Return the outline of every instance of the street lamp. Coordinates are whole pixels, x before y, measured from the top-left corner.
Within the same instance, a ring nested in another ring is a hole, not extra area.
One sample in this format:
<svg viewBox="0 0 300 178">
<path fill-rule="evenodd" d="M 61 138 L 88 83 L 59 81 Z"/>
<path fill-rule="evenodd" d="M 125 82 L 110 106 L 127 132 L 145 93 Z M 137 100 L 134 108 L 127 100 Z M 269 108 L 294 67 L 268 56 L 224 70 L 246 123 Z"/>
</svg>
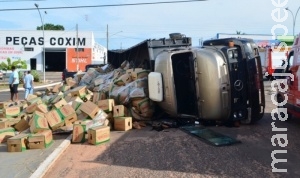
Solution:
<svg viewBox="0 0 300 178">
<path fill-rule="evenodd" d="M 36 4 L 34 4 L 37 9 L 39 13 L 42 25 L 43 39 L 43 81 L 45 84 L 45 42 L 44 27 L 44 22 L 39 9 L 39 5 L 35 3 Z M 46 14 L 47 14 L 46 10 L 45 13 Z"/>
<path fill-rule="evenodd" d="M 284 9 L 286 10 L 290 12 L 291 12 L 292 16 L 293 16 L 293 36 L 295 36 L 295 32 L 294 34 L 295 30 L 295 25 L 298 12 L 299 12 L 300 6 L 299 6 L 297 10 L 295 16 L 292 11 L 287 7 Z"/>
<path fill-rule="evenodd" d="M 111 35 L 109 35 L 108 28 L 108 24 L 107 27 L 107 35 L 106 33 L 107 37 L 106 40 L 107 40 L 106 44 L 107 50 L 107 54 L 105 58 L 104 59 L 104 65 L 106 63 L 106 59 L 108 56 L 108 47 L 109 41 L 109 37 L 117 34 L 122 32 L 124 31 L 120 31 L 115 33 Z"/>
</svg>

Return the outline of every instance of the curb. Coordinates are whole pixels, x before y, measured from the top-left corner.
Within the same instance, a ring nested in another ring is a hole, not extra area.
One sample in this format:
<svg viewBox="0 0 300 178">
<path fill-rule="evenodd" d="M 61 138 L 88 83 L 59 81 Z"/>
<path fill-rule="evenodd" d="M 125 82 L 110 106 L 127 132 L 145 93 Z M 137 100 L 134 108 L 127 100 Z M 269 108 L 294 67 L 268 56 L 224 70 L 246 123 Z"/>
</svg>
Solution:
<svg viewBox="0 0 300 178">
<path fill-rule="evenodd" d="M 40 89 L 55 85 L 62 83 L 63 82 L 56 82 L 48 84 L 47 84 L 34 87 L 34 89 Z M 0 92 L 8 92 L 11 90 L 7 89 L 2 89 L 4 90 L 0 90 Z M 24 91 L 24 88 L 18 88 L 18 91 Z"/>
<path fill-rule="evenodd" d="M 30 177 L 31 178 L 40 178 L 44 176 L 45 174 L 51 167 L 59 157 L 66 149 L 70 144 L 71 143 L 72 135 L 73 134 L 71 134 L 47 157 L 39 166 L 35 171 Z"/>
</svg>

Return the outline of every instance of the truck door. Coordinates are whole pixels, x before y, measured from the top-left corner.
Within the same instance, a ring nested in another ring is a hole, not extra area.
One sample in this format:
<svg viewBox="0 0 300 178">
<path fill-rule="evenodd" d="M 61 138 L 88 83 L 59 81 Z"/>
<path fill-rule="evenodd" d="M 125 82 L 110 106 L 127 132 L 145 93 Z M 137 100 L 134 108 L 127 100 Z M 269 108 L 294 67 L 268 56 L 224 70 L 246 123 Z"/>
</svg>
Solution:
<svg viewBox="0 0 300 178">
<path fill-rule="evenodd" d="M 179 115 L 186 115 L 197 116 L 198 111 L 197 108 L 197 100 L 195 82 L 195 77 L 194 62 L 193 53 L 189 52 L 184 52 L 186 53 L 176 53 L 171 56 L 172 62 L 173 72 L 174 78 L 174 82 L 176 94 L 175 93 L 177 100 L 177 111 Z"/>
<path fill-rule="evenodd" d="M 251 109 L 251 121 L 254 122 L 262 118 L 264 113 L 264 107 L 265 100 L 264 95 L 264 91 L 262 79 L 261 67 L 260 62 L 260 58 L 258 55 L 247 60 L 248 80 L 249 85 L 248 86 L 248 93 L 249 105 Z M 258 49 L 253 49 L 256 50 Z"/>
<path fill-rule="evenodd" d="M 297 102 L 297 98 L 300 98 L 298 92 L 298 88 L 299 78 L 297 75 L 297 74 L 299 71 L 300 70 L 298 65 L 293 65 L 294 61 L 294 51 L 291 51 L 288 56 L 287 62 L 287 66 L 285 71 L 286 73 L 290 73 L 294 76 L 294 80 L 293 82 L 289 76 L 287 80 L 288 86 L 287 97 L 287 102 L 286 106 L 289 112 L 294 114 L 295 116 L 295 111 L 297 106 L 297 104 L 299 108 L 300 102 L 298 105 Z"/>
</svg>

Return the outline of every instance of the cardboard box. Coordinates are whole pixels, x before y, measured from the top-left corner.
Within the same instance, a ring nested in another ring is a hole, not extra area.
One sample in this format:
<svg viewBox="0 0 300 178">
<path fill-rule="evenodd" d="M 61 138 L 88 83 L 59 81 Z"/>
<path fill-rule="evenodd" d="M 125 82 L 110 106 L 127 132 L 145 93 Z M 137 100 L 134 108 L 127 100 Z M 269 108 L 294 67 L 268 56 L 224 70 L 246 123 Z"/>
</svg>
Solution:
<svg viewBox="0 0 300 178">
<path fill-rule="evenodd" d="M 38 97 L 42 97 L 43 93 L 38 91 L 34 93 L 36 94 L 35 95 Z"/>
<path fill-rule="evenodd" d="M 27 112 L 25 113 L 33 113 L 36 109 L 38 104 L 36 103 L 34 103 L 32 104 L 27 107 L 26 107 L 25 111 Z"/>
<path fill-rule="evenodd" d="M 52 131 L 50 130 L 44 130 L 35 134 L 30 134 L 28 137 L 28 148 L 31 149 L 43 149 L 49 147 L 53 142 L 53 138 Z"/>
<path fill-rule="evenodd" d="M 14 125 L 15 130 L 19 131 L 20 132 L 21 132 L 29 128 L 30 128 L 30 126 L 28 122 L 24 117 L 23 119 L 22 119 L 17 123 Z"/>
<path fill-rule="evenodd" d="M 99 100 L 105 100 L 107 97 L 105 92 L 101 91 L 97 92 L 93 92 L 93 101 L 92 99 L 93 103 L 97 104 Z"/>
<path fill-rule="evenodd" d="M 13 107 L 8 107 L 3 109 L 3 112 L 6 118 L 8 118 L 17 117 L 21 111 L 21 108 L 17 106 L 11 106 Z"/>
<path fill-rule="evenodd" d="M 74 97 L 70 95 L 71 96 L 65 96 L 64 98 L 68 104 L 69 103 L 75 101 L 83 103 L 83 100 L 78 96 Z"/>
<path fill-rule="evenodd" d="M 114 118 L 114 129 L 118 131 L 126 131 L 132 129 L 132 117 L 116 117 L 118 118 Z"/>
<path fill-rule="evenodd" d="M 82 78 L 85 74 L 85 72 L 83 72 L 79 71 L 76 75 L 75 73 L 75 77 L 76 77 L 78 82 L 80 82 Z M 79 73 L 80 72 L 82 73 Z"/>
<path fill-rule="evenodd" d="M 10 152 L 22 152 L 26 150 L 26 146 L 28 138 L 28 134 L 20 134 L 18 135 L 17 135 L 8 139 L 7 142 L 7 151 Z"/>
<path fill-rule="evenodd" d="M 45 118 L 46 118 L 49 125 L 52 130 L 56 130 L 60 127 L 64 126 L 64 121 L 60 115 L 59 111 L 55 109 L 52 110 L 45 114 Z"/>
<path fill-rule="evenodd" d="M 81 114 L 77 114 L 77 120 L 84 120 L 91 119 L 93 118 L 89 118 L 91 117 L 87 114 L 83 112 L 79 113 Z"/>
<path fill-rule="evenodd" d="M 148 77 L 148 76 L 150 72 L 151 71 L 145 70 L 141 70 L 143 71 L 134 71 L 131 73 L 131 77 L 133 81 L 139 79 L 146 77 Z"/>
<path fill-rule="evenodd" d="M 71 87 L 76 85 L 77 84 L 75 80 L 71 77 L 67 77 L 69 78 L 66 78 L 66 84 Z"/>
<path fill-rule="evenodd" d="M 12 127 L 21 120 L 18 118 L 14 118 L 12 119 L 8 119 L 1 121 L 0 122 L 0 129 L 2 129 Z"/>
<path fill-rule="evenodd" d="M 10 120 L 10 118 L 6 118 L 2 117 L 1 116 L 0 121 L 5 121 Z"/>
<path fill-rule="evenodd" d="M 43 130 L 48 130 L 49 128 L 47 120 L 44 115 L 43 113 L 36 111 L 33 115 L 31 120 L 29 124 L 30 124 L 30 129 L 31 133 L 36 133 Z"/>
<path fill-rule="evenodd" d="M 60 92 L 56 94 L 51 98 L 51 102 L 49 103 L 53 104 L 56 103 L 61 100 L 64 96 L 64 93 Z"/>
<path fill-rule="evenodd" d="M 114 99 L 105 99 L 107 100 L 102 100 L 98 101 L 98 107 L 104 111 L 107 112 L 112 112 L 113 110 L 113 108 L 115 105 Z"/>
<path fill-rule="evenodd" d="M 71 94 L 74 98 L 75 97 L 77 96 L 81 98 L 84 97 L 86 94 L 86 86 L 79 86 L 71 90 Z"/>
<path fill-rule="evenodd" d="M 61 108 L 62 106 L 67 105 L 67 103 L 65 99 L 63 98 L 62 97 L 59 101 L 54 104 L 54 107 L 57 109 Z"/>
<path fill-rule="evenodd" d="M 36 116 L 41 117 L 45 117 L 44 113 L 43 113 L 39 111 L 35 111 L 32 115 L 32 117 Z"/>
<path fill-rule="evenodd" d="M 81 99 L 85 102 L 88 101 L 92 101 L 92 99 L 93 95 L 89 94 L 87 94 Z"/>
<path fill-rule="evenodd" d="M 71 102 L 70 102 L 72 106 L 72 107 L 75 111 L 79 109 L 80 105 L 84 102 L 73 101 Z"/>
<path fill-rule="evenodd" d="M 13 103 L 11 102 L 0 102 L 0 109 L 3 109 L 7 107 L 11 104 Z"/>
<path fill-rule="evenodd" d="M 15 129 L 11 127 L 8 128 L 0 129 L 0 143 L 4 143 L 6 142 L 8 138 L 15 136 Z"/>
<path fill-rule="evenodd" d="M 58 85 L 53 86 L 52 91 L 53 93 L 57 93 L 60 92 L 60 88 L 63 86 L 60 84 L 56 84 Z"/>
<path fill-rule="evenodd" d="M 68 105 L 66 105 L 62 107 L 58 110 L 64 121 L 66 126 L 72 125 L 77 119 L 77 115 L 75 111 L 72 107 L 73 106 L 71 106 L 67 104 Z"/>
<path fill-rule="evenodd" d="M 32 94 L 28 94 L 28 95 L 26 99 L 27 101 L 30 100 L 31 100 L 38 97 L 37 95 Z"/>
<path fill-rule="evenodd" d="M 25 103 L 20 104 L 23 105 L 20 107 L 24 109 L 23 110 L 27 108 L 29 106 L 27 105 L 29 104 Z"/>
<path fill-rule="evenodd" d="M 94 81 L 94 85 L 97 86 L 104 83 L 105 82 L 105 78 L 101 77 L 100 78 L 96 78 Z"/>
<path fill-rule="evenodd" d="M 144 70 L 145 69 L 139 68 L 135 68 L 133 69 L 132 67 L 131 69 L 127 69 L 126 72 L 127 74 L 131 75 L 132 72 L 140 72 Z"/>
<path fill-rule="evenodd" d="M 97 105 L 90 101 L 89 101 L 82 103 L 79 109 L 83 112 L 87 114 L 93 119 L 97 114 L 100 109 Z"/>
<path fill-rule="evenodd" d="M 29 106 L 34 103 L 40 104 L 43 103 L 41 97 L 35 97 L 29 100 L 28 98 L 27 101 L 28 106 Z"/>
<path fill-rule="evenodd" d="M 123 105 L 115 105 L 113 108 L 113 117 L 123 117 L 128 115 L 128 113 L 127 108 Z"/>
<path fill-rule="evenodd" d="M 47 105 L 46 105 L 42 103 L 40 104 L 38 104 L 36 108 L 36 112 L 37 111 L 44 113 L 47 113 L 48 112 L 48 108 Z"/>
<path fill-rule="evenodd" d="M 111 127 L 112 125 L 112 128 L 114 124 L 114 120 L 113 113 L 111 112 L 107 114 L 107 119 L 109 122 Z"/>
<path fill-rule="evenodd" d="M 48 88 L 47 86 L 45 92 L 47 93 L 51 93 L 53 88 L 54 87 L 50 86 Z"/>
<path fill-rule="evenodd" d="M 98 145 L 102 143 L 106 142 L 110 140 L 110 127 L 106 126 L 97 126 L 99 127 L 94 127 L 89 129 L 88 132 L 88 142 L 89 144 Z"/>
<path fill-rule="evenodd" d="M 150 108 L 151 107 L 151 103 L 149 102 L 151 102 L 149 98 L 145 98 L 143 99 L 137 100 L 133 100 L 132 102 L 132 106 L 134 106 L 138 111 L 142 113 L 146 113 Z"/>
<path fill-rule="evenodd" d="M 130 75 L 125 73 L 126 74 L 124 74 L 118 78 L 118 79 L 114 81 L 114 85 L 115 84 L 119 86 L 123 86 L 131 82 L 132 80 Z"/>
<path fill-rule="evenodd" d="M 86 140 L 85 134 L 86 130 L 86 125 L 84 124 L 74 124 L 73 126 L 72 139 L 72 143 L 84 143 Z"/>
<path fill-rule="evenodd" d="M 71 87 L 67 85 L 63 85 L 60 90 L 63 92 L 68 91 Z"/>
</svg>

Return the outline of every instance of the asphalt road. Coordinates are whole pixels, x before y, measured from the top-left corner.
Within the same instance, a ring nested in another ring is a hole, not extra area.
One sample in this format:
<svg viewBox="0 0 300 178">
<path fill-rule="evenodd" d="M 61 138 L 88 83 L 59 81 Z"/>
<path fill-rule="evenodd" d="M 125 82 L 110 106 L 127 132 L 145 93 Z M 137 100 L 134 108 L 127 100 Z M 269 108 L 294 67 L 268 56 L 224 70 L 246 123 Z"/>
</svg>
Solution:
<svg viewBox="0 0 300 178">
<path fill-rule="evenodd" d="M 169 129 L 160 132 L 152 130 L 150 126 L 139 130 L 133 130 L 126 132 L 121 132 L 111 131 L 111 141 L 102 145 L 94 146 L 86 143 L 82 144 L 71 144 L 61 156 L 50 170 L 46 173 L 45 178 L 62 177 L 152 177 L 248 177 L 300 177 L 300 119 L 293 118 L 290 122 L 274 121 L 277 128 L 287 128 L 287 132 L 278 132 L 272 131 L 272 121 L 271 110 L 277 107 L 271 102 L 271 93 L 267 87 L 265 92 L 267 105 L 263 119 L 252 125 L 241 125 L 240 127 L 210 126 L 208 128 L 240 140 L 241 143 L 229 146 L 221 147 L 211 146 L 200 140 L 185 133 L 179 129 Z M 271 154 L 273 150 L 287 150 L 287 154 L 277 154 L 275 158 L 282 159 L 287 159 L 287 163 L 281 163 L 275 164 L 276 168 L 283 169 L 287 169 L 287 173 L 273 173 L 271 165 L 272 161 Z M 288 142 L 287 147 L 272 146 L 271 139 L 275 134 L 287 134 Z M 269 86 L 270 82 L 265 82 L 265 85 Z"/>
<path fill-rule="evenodd" d="M 10 100 L 10 92 L 8 91 L 1 91 L 0 94 L 0 101 L 6 101 Z M 23 91 L 19 91 L 19 100 L 24 100 L 25 94 L 25 92 Z M 35 89 L 34 92 L 40 91 L 44 91 L 44 89 Z"/>
</svg>

